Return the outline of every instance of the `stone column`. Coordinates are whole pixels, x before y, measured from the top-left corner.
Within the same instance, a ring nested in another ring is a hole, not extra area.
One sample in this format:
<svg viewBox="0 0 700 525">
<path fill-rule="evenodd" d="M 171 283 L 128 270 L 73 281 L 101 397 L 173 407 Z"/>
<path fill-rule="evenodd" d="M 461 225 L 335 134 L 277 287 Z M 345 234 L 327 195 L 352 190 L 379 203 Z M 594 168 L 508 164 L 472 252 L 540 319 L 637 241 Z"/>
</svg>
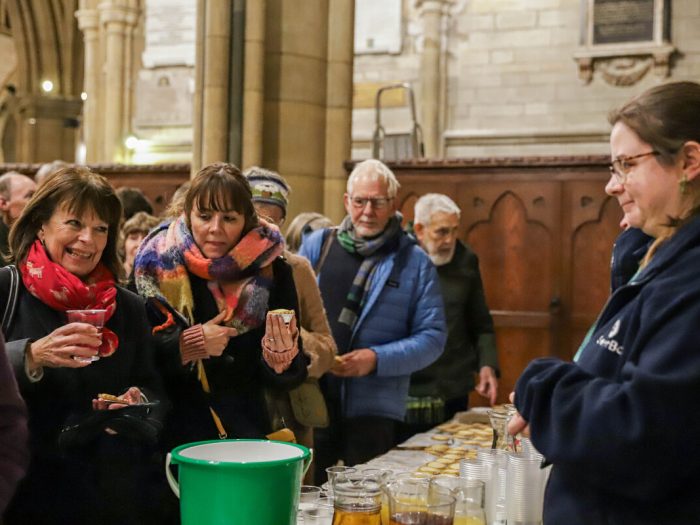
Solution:
<svg viewBox="0 0 700 525">
<path fill-rule="evenodd" d="M 247 2 L 246 9 L 245 38 L 243 123 L 242 168 L 263 164 L 263 130 L 265 66 L 265 22 L 266 0 L 256 0 Z"/>
<path fill-rule="evenodd" d="M 100 21 L 104 26 L 105 36 L 105 60 L 104 77 L 103 120 L 104 137 L 102 152 L 102 160 L 108 162 L 118 162 L 124 160 L 124 142 L 128 129 L 128 124 L 125 120 L 124 115 L 127 97 L 126 95 L 127 77 L 130 73 L 126 68 L 128 64 L 125 56 L 132 51 L 127 48 L 127 36 L 137 19 L 137 11 L 118 0 L 113 2 L 108 1 L 99 5 Z"/>
<path fill-rule="evenodd" d="M 351 151 L 354 44 L 354 1 L 342 0 L 329 0 L 329 29 L 327 67 L 325 146 L 325 167 L 324 202 L 323 213 L 337 223 L 344 217 L 342 201 L 346 186 L 346 174 L 343 163 L 350 158 Z"/>
<path fill-rule="evenodd" d="M 266 0 L 265 67 L 265 97 L 263 143 L 263 166 L 279 172 L 288 180 L 293 189 L 288 213 L 291 218 L 302 211 L 323 209 L 326 132 L 325 128 L 326 120 L 328 29 L 328 1 L 291 2 L 287 0 Z"/>
<path fill-rule="evenodd" d="M 99 109 L 100 81 L 101 77 L 102 63 L 100 53 L 99 26 L 99 15 L 97 10 L 89 6 L 92 2 L 88 0 L 81 0 L 80 9 L 76 13 L 78 24 L 84 36 L 84 84 L 83 91 L 88 95 L 83 104 L 83 134 L 86 150 L 86 162 L 96 162 L 101 160 L 101 132 Z"/>
<path fill-rule="evenodd" d="M 230 1 L 210 0 L 199 0 L 197 6 L 197 58 L 195 68 L 195 138 L 192 169 L 195 173 L 200 167 L 213 162 L 226 161 L 228 156 L 229 102 L 231 27 L 232 6 Z"/>
<path fill-rule="evenodd" d="M 445 70 L 442 66 L 443 62 L 442 44 L 444 23 L 443 19 L 452 0 L 416 0 L 416 6 L 421 9 L 421 17 L 423 21 L 423 49 L 420 62 L 420 122 L 422 129 L 426 156 L 430 158 L 442 156 L 442 138 L 441 105 L 443 101 L 442 91 L 444 84 L 443 74 Z"/>
<path fill-rule="evenodd" d="M 79 98 L 50 97 L 35 95 L 21 97 L 18 101 L 18 128 L 16 162 L 47 162 L 59 159 L 71 160 L 75 158 L 75 151 L 77 143 L 77 133 L 79 124 L 78 117 L 82 108 L 82 102 Z"/>
</svg>

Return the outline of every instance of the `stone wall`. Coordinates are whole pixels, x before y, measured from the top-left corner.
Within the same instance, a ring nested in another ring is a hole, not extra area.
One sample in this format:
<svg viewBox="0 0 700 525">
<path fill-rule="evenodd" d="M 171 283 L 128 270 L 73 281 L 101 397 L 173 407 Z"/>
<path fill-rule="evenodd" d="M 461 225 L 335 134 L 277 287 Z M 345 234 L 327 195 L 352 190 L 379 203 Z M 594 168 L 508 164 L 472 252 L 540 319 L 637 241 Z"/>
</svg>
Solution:
<svg viewBox="0 0 700 525">
<path fill-rule="evenodd" d="M 608 110 L 662 80 L 652 67 L 636 84 L 625 87 L 610 85 L 597 70 L 589 84 L 582 83 L 574 56 L 580 48 L 581 0 L 457 0 L 447 3 L 443 39 L 444 71 L 441 107 L 444 113 L 442 130 L 443 150 L 448 157 L 594 154 L 607 153 L 608 126 L 605 117 Z M 420 70 L 422 19 L 416 0 L 404 0 L 403 43 L 401 53 L 396 55 L 359 55 L 355 61 L 355 88 L 361 93 L 364 84 L 411 81 L 420 94 L 421 88 Z M 672 56 L 669 80 L 700 80 L 700 3 L 696 0 L 670 0 L 671 43 L 678 51 Z M 374 109 L 356 104 L 353 116 L 353 158 L 367 158 L 370 154 L 370 140 L 374 125 Z M 387 124 L 397 128 L 406 127 L 406 119 L 401 117 L 398 109 L 392 108 L 384 112 Z"/>
</svg>

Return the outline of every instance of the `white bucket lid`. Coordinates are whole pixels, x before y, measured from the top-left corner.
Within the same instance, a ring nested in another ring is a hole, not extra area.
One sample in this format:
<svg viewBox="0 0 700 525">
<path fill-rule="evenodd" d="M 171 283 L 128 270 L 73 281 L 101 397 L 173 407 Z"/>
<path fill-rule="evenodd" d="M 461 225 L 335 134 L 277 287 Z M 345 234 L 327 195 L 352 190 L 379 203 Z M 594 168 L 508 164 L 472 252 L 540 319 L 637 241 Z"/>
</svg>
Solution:
<svg viewBox="0 0 700 525">
<path fill-rule="evenodd" d="M 272 462 L 297 458 L 302 458 L 305 454 L 304 450 L 297 446 L 284 443 L 261 440 L 223 440 L 215 442 L 196 444 L 190 447 L 182 448 L 177 453 L 180 457 L 197 461 L 224 463 L 251 464 Z"/>
</svg>

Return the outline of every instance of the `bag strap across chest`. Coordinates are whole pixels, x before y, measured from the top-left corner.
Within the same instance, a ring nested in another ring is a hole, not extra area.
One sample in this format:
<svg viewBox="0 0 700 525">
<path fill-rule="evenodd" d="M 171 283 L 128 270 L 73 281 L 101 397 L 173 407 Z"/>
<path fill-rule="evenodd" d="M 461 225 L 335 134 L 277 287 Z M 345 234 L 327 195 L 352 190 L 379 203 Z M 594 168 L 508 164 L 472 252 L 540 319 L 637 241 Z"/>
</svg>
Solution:
<svg viewBox="0 0 700 525">
<path fill-rule="evenodd" d="M 3 312 L 1 325 L 3 334 L 7 336 L 11 327 L 16 311 L 20 277 L 19 272 L 16 266 L 12 265 L 4 267 L 0 271 L 0 281 L 2 284 L 2 292 L 6 299 L 6 303 Z"/>
</svg>

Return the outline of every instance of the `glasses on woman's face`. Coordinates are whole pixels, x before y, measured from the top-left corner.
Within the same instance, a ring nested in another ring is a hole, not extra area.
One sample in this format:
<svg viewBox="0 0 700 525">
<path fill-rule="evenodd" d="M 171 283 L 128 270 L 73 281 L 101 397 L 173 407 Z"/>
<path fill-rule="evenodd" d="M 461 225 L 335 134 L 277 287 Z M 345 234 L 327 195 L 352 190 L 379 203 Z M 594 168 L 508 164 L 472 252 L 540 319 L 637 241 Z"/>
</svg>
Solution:
<svg viewBox="0 0 700 525">
<path fill-rule="evenodd" d="M 636 163 L 629 161 L 649 156 L 656 156 L 660 154 L 656 150 L 628 157 L 619 157 L 613 160 L 609 168 L 611 175 L 615 177 L 616 181 L 621 184 L 625 183 L 629 174 Z"/>
<path fill-rule="evenodd" d="M 370 203 L 372 208 L 377 209 L 384 209 L 393 198 L 381 197 L 376 198 L 360 197 L 351 197 L 351 202 L 353 207 L 357 209 L 364 209 L 368 202 Z"/>
</svg>

